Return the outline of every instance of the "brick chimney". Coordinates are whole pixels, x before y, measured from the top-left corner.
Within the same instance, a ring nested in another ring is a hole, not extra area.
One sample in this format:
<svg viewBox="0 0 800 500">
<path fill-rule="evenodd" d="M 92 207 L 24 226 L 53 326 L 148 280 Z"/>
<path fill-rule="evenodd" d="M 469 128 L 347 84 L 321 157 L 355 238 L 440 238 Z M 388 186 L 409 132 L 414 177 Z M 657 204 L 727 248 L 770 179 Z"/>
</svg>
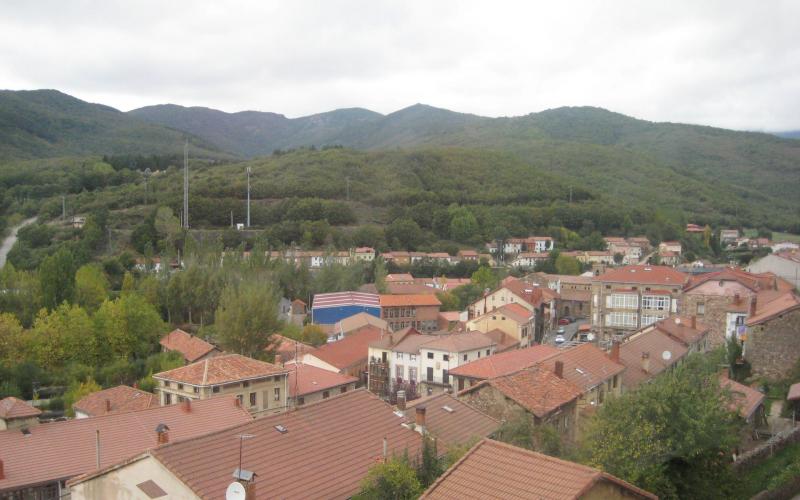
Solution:
<svg viewBox="0 0 800 500">
<path fill-rule="evenodd" d="M 238 397 L 235 397 L 234 400 L 234 405 L 236 408 L 240 408 L 241 407 L 241 403 Z"/>
<path fill-rule="evenodd" d="M 564 369 L 563 361 L 559 360 L 555 362 L 554 372 L 557 377 L 562 378 L 563 378 L 563 367 Z"/>
<path fill-rule="evenodd" d="M 156 428 L 157 440 L 157 444 L 165 444 L 169 442 L 169 433 L 168 435 L 169 428 L 166 424 L 160 423 Z"/>
<path fill-rule="evenodd" d="M 614 362 L 620 364 L 620 342 L 613 339 L 611 349 L 609 354 L 609 358 Z"/>
<path fill-rule="evenodd" d="M 696 330 L 697 328 L 697 320 L 696 315 L 692 315 L 690 324 L 691 328 Z"/>
<path fill-rule="evenodd" d="M 426 416 L 426 407 L 416 407 L 415 422 L 415 430 L 421 434 L 425 434 Z"/>
<path fill-rule="evenodd" d="M 647 373 L 650 373 L 650 353 L 648 352 L 642 352 L 641 359 L 641 369 Z"/>
<path fill-rule="evenodd" d="M 105 399 L 105 411 L 108 412 L 106 413 L 111 412 L 112 407 L 111 402 L 109 399 Z"/>
<path fill-rule="evenodd" d="M 749 312 L 749 316 L 753 316 L 756 314 L 757 304 L 757 295 L 753 295 L 750 302 Z"/>
<path fill-rule="evenodd" d="M 181 402 L 181 407 L 182 411 L 186 413 L 190 413 L 191 411 L 191 400 L 190 398 L 186 398 Z"/>
<path fill-rule="evenodd" d="M 397 406 L 398 410 L 403 411 L 405 411 L 406 407 L 406 395 L 404 390 L 401 390 L 397 392 Z"/>
</svg>

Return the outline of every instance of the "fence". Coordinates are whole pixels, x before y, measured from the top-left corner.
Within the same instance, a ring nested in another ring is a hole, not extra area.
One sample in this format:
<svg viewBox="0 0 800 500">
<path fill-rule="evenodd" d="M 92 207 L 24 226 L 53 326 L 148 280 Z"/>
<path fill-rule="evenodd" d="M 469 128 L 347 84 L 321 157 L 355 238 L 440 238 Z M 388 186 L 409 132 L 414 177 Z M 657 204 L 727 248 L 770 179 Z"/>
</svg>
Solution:
<svg viewBox="0 0 800 500">
<path fill-rule="evenodd" d="M 732 466 L 737 469 L 745 469 L 758 464 L 775 453 L 794 443 L 800 442 L 800 427 L 793 428 L 776 434 L 763 444 L 752 450 L 741 455 Z"/>
</svg>

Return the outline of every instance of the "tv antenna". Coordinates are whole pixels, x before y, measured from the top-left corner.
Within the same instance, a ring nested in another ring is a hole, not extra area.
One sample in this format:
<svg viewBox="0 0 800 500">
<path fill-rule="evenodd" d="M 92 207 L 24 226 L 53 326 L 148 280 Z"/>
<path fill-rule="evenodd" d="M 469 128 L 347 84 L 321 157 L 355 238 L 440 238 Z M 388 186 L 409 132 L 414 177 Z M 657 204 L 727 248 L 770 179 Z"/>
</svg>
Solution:
<svg viewBox="0 0 800 500">
<path fill-rule="evenodd" d="M 235 481 L 230 483 L 226 490 L 225 499 L 228 500 L 245 500 L 246 496 L 246 491 L 243 485 L 239 481 Z"/>
<path fill-rule="evenodd" d="M 247 181 L 247 222 L 247 227 L 251 227 L 250 206 L 250 178 L 252 170 L 250 166 L 246 167 Z"/>
<path fill-rule="evenodd" d="M 184 182 L 183 189 L 184 193 L 183 206 L 183 225 L 184 229 L 189 229 L 189 209 L 188 205 L 189 187 L 188 155 L 188 139 L 186 139 L 184 149 Z"/>
</svg>

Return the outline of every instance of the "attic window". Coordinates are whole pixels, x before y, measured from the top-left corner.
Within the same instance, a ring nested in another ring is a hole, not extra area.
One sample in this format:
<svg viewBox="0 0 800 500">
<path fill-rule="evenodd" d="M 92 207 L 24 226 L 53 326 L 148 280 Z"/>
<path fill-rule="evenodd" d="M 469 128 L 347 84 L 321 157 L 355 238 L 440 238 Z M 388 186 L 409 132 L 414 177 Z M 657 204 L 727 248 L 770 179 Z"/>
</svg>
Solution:
<svg viewBox="0 0 800 500">
<path fill-rule="evenodd" d="M 142 492 L 150 498 L 158 498 L 162 497 L 167 496 L 167 493 L 152 480 L 148 480 L 143 482 L 136 485 Z"/>
<path fill-rule="evenodd" d="M 288 429 L 284 426 L 279 424 L 279 425 L 274 426 L 274 427 L 279 433 L 284 434 L 288 432 Z"/>
<path fill-rule="evenodd" d="M 28 437 L 31 433 L 30 429 L 28 427 L 24 427 L 20 429 L 22 433 L 25 437 Z"/>
<path fill-rule="evenodd" d="M 585 375 L 585 372 L 580 368 L 575 368 L 576 371 L 582 375 Z"/>
<path fill-rule="evenodd" d="M 446 405 L 442 407 L 443 410 L 449 413 L 454 413 L 455 410 L 452 408 Z"/>
</svg>

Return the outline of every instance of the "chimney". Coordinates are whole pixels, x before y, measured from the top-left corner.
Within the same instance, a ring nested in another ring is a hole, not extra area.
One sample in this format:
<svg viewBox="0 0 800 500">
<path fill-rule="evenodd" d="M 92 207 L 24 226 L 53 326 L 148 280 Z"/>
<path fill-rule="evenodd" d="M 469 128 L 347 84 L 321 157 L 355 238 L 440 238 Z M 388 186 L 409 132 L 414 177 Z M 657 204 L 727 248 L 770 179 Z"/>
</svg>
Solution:
<svg viewBox="0 0 800 500">
<path fill-rule="evenodd" d="M 735 293 L 734 296 L 734 304 L 737 305 L 740 303 L 741 297 L 739 293 Z"/>
<path fill-rule="evenodd" d="M 157 444 L 165 444 L 169 442 L 169 436 L 168 434 L 169 428 L 166 424 L 160 423 L 156 428 L 157 440 Z"/>
<path fill-rule="evenodd" d="M 234 400 L 234 405 L 236 408 L 240 408 L 241 407 L 241 403 L 238 397 L 235 397 Z"/>
<path fill-rule="evenodd" d="M 384 437 L 383 440 L 383 448 L 382 457 L 384 462 L 386 462 L 388 458 L 388 442 L 386 437 Z"/>
<path fill-rule="evenodd" d="M 406 398 L 405 391 L 401 390 L 397 392 L 397 406 L 398 410 L 403 411 L 405 411 L 406 407 Z"/>
<path fill-rule="evenodd" d="M 6 479 L 5 478 L 4 471 L 3 462 L 4 461 L 0 460 L 0 480 Z"/>
<path fill-rule="evenodd" d="M 192 412 L 191 411 L 191 399 L 187 398 L 185 398 L 181 404 L 181 408 L 183 412 L 188 413 Z"/>
<path fill-rule="evenodd" d="M 421 434 L 425 434 L 426 416 L 426 407 L 416 407 L 415 424 L 415 430 Z"/>
<path fill-rule="evenodd" d="M 757 304 L 757 295 L 753 295 L 751 299 L 749 311 L 749 316 L 753 316 L 756 314 Z"/>
<path fill-rule="evenodd" d="M 610 357 L 611 361 L 620 364 L 620 343 L 618 340 L 614 340 L 613 339 L 609 358 Z"/>
<path fill-rule="evenodd" d="M 283 358 L 281 354 L 276 354 L 274 359 L 274 363 L 282 367 L 284 366 Z"/>
<path fill-rule="evenodd" d="M 554 371 L 555 375 L 560 378 L 563 378 L 563 361 L 560 361 L 560 360 L 555 362 L 555 366 Z"/>
<path fill-rule="evenodd" d="M 111 407 L 111 402 L 109 399 L 105 399 L 105 410 L 107 413 L 112 411 L 111 410 L 112 406 Z"/>
<path fill-rule="evenodd" d="M 651 372 L 650 371 L 650 353 L 648 352 L 642 352 L 641 359 L 641 369 L 647 373 Z"/>
<path fill-rule="evenodd" d="M 254 481 L 250 481 L 245 487 L 245 500 L 252 500 L 256 499 L 256 484 Z"/>
<path fill-rule="evenodd" d="M 696 315 L 692 315 L 691 318 L 691 322 L 690 324 L 692 329 L 697 329 L 697 320 Z"/>
</svg>

